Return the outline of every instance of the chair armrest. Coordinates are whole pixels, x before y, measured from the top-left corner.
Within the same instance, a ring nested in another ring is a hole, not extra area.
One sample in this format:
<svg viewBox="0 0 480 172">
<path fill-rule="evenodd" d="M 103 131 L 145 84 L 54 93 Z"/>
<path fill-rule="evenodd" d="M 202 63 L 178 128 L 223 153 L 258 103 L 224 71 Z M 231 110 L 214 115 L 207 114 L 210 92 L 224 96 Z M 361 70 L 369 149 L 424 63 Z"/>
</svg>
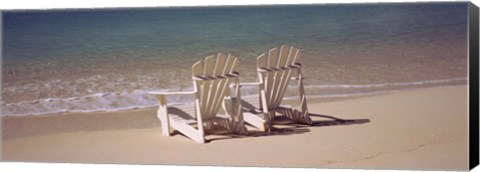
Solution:
<svg viewBox="0 0 480 172">
<path fill-rule="evenodd" d="M 172 95 L 186 95 L 198 93 L 195 91 L 190 91 L 176 92 L 172 92 L 156 91 L 151 91 L 149 92 L 148 93 L 148 94 L 159 95 L 165 95 L 163 96 Z"/>
<path fill-rule="evenodd" d="M 258 86 L 262 84 L 263 83 L 257 82 L 251 82 L 247 83 L 241 83 L 238 85 L 243 86 Z"/>
<path fill-rule="evenodd" d="M 172 92 L 154 91 L 149 91 L 148 94 L 151 94 L 156 96 L 160 106 L 165 106 L 165 109 L 167 105 L 167 101 L 166 96 L 171 95 L 192 95 L 198 92 L 194 91 L 190 91 L 176 92 Z"/>
</svg>

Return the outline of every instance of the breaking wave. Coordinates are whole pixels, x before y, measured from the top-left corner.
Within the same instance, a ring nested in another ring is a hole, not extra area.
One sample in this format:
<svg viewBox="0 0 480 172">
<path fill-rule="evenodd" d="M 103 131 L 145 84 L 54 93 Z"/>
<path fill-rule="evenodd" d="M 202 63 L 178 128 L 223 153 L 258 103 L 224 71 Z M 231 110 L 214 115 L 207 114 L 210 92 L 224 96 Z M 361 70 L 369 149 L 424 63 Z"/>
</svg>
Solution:
<svg viewBox="0 0 480 172">
<path fill-rule="evenodd" d="M 157 103 L 155 96 L 147 94 L 149 90 L 135 90 L 131 91 L 126 91 L 115 93 L 97 93 L 85 96 L 66 98 L 48 98 L 31 101 L 24 101 L 13 103 L 6 103 L 2 102 L 2 116 L 8 116 L 41 115 L 50 114 L 72 112 L 87 112 L 110 111 L 118 111 L 136 109 L 155 107 Z M 308 94 L 308 98 L 343 98 L 383 94 L 408 89 L 421 87 L 442 86 L 465 84 L 468 78 L 451 78 L 453 79 L 431 80 L 410 82 L 398 83 L 385 83 L 357 85 L 339 84 L 317 85 L 305 85 L 307 91 L 316 90 L 341 89 L 345 90 L 348 89 L 349 93 L 337 92 L 331 92 L 327 94 L 316 94 L 312 91 L 314 94 Z M 193 96 L 175 96 L 169 97 L 168 102 L 178 104 L 188 102 L 193 102 Z M 253 88 L 242 89 L 244 96 L 253 95 L 256 91 L 254 86 Z M 287 96 L 286 99 L 293 99 L 297 96 Z M 178 89 L 171 89 L 166 91 L 178 91 Z M 373 89 L 363 90 L 366 88 L 375 88 Z"/>
</svg>

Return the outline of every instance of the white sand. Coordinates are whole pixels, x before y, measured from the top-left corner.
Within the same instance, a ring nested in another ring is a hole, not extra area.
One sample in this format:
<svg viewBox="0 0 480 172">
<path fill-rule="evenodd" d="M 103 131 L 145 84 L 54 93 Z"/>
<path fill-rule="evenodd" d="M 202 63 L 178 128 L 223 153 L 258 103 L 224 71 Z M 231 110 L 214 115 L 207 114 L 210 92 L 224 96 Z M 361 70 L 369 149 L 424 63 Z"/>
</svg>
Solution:
<svg viewBox="0 0 480 172">
<path fill-rule="evenodd" d="M 198 144 L 179 134 L 169 137 L 161 136 L 160 128 L 153 109 L 127 112 L 56 115 L 47 117 L 39 117 L 3 118 L 3 161 L 68 162 L 93 163 L 165 164 L 289 167 L 340 168 L 442 170 L 468 170 L 467 86 L 456 86 L 420 89 L 370 97 L 366 97 L 332 102 L 309 103 L 310 113 L 351 120 L 348 124 L 337 123 L 328 118 L 314 116 L 313 119 L 319 126 L 286 125 L 277 125 L 280 130 L 269 135 L 254 131 L 247 137 L 234 137 L 223 135 L 208 135 L 208 144 Z"/>
</svg>

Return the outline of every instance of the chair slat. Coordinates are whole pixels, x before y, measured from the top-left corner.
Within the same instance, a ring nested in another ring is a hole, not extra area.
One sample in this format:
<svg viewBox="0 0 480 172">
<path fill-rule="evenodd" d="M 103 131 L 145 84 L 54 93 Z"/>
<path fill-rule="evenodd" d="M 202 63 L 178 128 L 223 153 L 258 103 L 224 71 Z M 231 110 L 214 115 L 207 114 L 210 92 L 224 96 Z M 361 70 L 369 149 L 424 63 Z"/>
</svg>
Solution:
<svg viewBox="0 0 480 172">
<path fill-rule="evenodd" d="M 264 83 L 266 99 L 267 99 L 266 101 L 268 104 L 272 104 L 270 103 L 271 101 L 272 90 L 274 83 L 273 85 L 274 80 L 273 79 L 274 77 L 274 73 L 270 72 L 267 72 L 263 75 L 266 75 L 262 78 L 264 78 Z"/>
<path fill-rule="evenodd" d="M 286 78 L 286 72 L 285 70 L 275 71 L 275 80 L 274 84 L 275 86 L 272 91 L 273 92 L 272 99 L 274 103 L 273 102 L 272 106 L 278 106 L 282 98 L 280 95 L 283 90 L 281 86 L 283 83 L 289 80 L 289 78 Z M 279 54 L 277 58 L 278 59 L 277 68 L 285 67 L 289 57 L 288 55 L 289 55 L 290 46 L 283 45 L 280 49 Z"/>
<path fill-rule="evenodd" d="M 292 63 L 291 61 L 292 66 L 293 64 L 300 61 L 300 52 L 297 48 L 295 51 L 297 53 L 292 54 L 294 55 L 293 58 Z"/>
<path fill-rule="evenodd" d="M 208 113 L 208 107 L 210 106 L 210 102 L 209 98 L 210 98 L 209 90 L 211 90 L 212 85 L 212 81 L 204 81 L 203 84 L 202 90 L 200 91 L 202 96 L 201 103 L 201 108 L 202 116 Z M 216 58 L 215 56 L 209 56 L 205 58 L 204 63 L 204 68 L 203 75 L 206 77 L 212 76 L 213 74 Z"/>
<path fill-rule="evenodd" d="M 229 59 L 232 59 L 228 61 L 230 62 L 226 65 L 225 69 L 225 73 L 230 73 L 234 72 L 234 70 L 238 64 L 238 61 L 236 57 L 231 56 Z"/>
<path fill-rule="evenodd" d="M 206 119 L 210 117 L 212 113 L 212 106 L 214 106 L 214 100 L 216 95 L 216 91 L 218 91 L 218 85 L 219 81 L 220 80 L 216 79 L 209 82 L 210 87 L 209 88 L 209 89 L 204 90 L 204 93 L 209 95 L 206 97 L 208 97 L 204 103 L 207 104 L 203 107 L 205 108 L 205 113 L 201 115 Z"/>
<path fill-rule="evenodd" d="M 234 62 L 234 58 L 227 58 L 225 63 L 224 68 L 222 73 L 227 74 L 225 73 L 230 73 L 232 67 Z"/>
<path fill-rule="evenodd" d="M 267 55 L 264 53 L 262 54 L 257 57 L 257 68 L 262 68 L 267 67 Z"/>
<path fill-rule="evenodd" d="M 274 94 L 275 94 L 273 88 L 275 88 L 275 77 L 276 73 L 274 72 L 267 72 L 266 75 L 266 82 L 265 80 L 266 89 L 265 87 L 267 100 L 269 107 L 272 107 L 270 106 L 273 102 Z M 269 52 L 268 54 L 267 65 L 269 67 L 277 67 L 278 51 L 280 51 L 276 48 L 272 48 Z"/>
<path fill-rule="evenodd" d="M 203 74 L 203 61 L 199 61 L 195 63 L 192 67 L 192 75 L 195 76 L 199 76 Z"/>
<path fill-rule="evenodd" d="M 219 109 L 223 99 L 226 96 L 225 93 L 228 88 L 230 84 L 231 80 L 230 78 L 224 78 L 226 79 L 222 79 L 218 80 L 221 82 L 217 82 L 215 95 L 210 108 L 210 113 L 215 114 L 217 113 Z M 238 64 L 237 58 L 229 54 L 230 55 L 226 56 L 226 60 L 219 61 L 224 63 L 223 65 L 223 69 L 221 75 L 230 74 L 235 71 Z M 221 57 L 219 58 L 224 58 L 225 56 Z M 217 59 L 217 63 L 219 62 Z M 221 66 L 220 64 L 219 67 Z"/>
<path fill-rule="evenodd" d="M 212 76 L 214 71 L 215 63 L 216 59 L 215 56 L 209 56 L 205 58 L 204 63 L 204 75 L 207 76 Z"/>
<path fill-rule="evenodd" d="M 290 78 L 292 73 L 292 69 L 287 69 L 289 70 L 282 71 L 282 80 L 278 85 L 277 87 L 279 88 L 276 96 L 274 106 L 279 106 L 282 100 L 287 87 L 290 81 Z M 282 63 L 279 62 L 279 66 L 286 67 L 295 60 L 295 58 L 292 54 L 297 52 L 294 52 L 294 48 L 293 46 L 289 46 L 283 45 L 281 48 L 282 56 L 281 54 Z"/>
<path fill-rule="evenodd" d="M 287 65 L 292 65 L 296 62 L 298 61 L 297 58 L 297 57 L 299 53 L 299 49 L 292 46 L 290 49 L 289 57 L 287 63 Z"/>
<path fill-rule="evenodd" d="M 238 63 L 241 61 L 237 60 L 237 59 L 236 57 L 229 55 L 229 57 L 234 59 L 234 63 L 231 69 L 230 68 L 230 73 L 237 72 L 239 72 L 239 68 L 240 64 Z"/>
<path fill-rule="evenodd" d="M 293 65 L 298 61 L 299 53 L 299 49 L 292 46 L 290 48 L 289 57 L 287 63 L 287 65 Z M 293 70 L 297 70 L 295 69 L 289 69 L 286 76 L 287 80 L 279 87 L 284 90 L 280 93 L 279 97 L 283 98 L 287 88 L 290 81 L 291 75 L 293 75 Z M 281 100 L 277 100 L 276 104 L 280 105 L 282 100 L 280 99 Z"/>
<path fill-rule="evenodd" d="M 283 98 L 281 96 L 285 89 L 286 88 L 282 86 L 290 80 L 290 79 L 288 75 L 288 71 L 291 71 L 291 69 L 289 70 L 284 70 L 276 71 L 275 74 L 275 86 L 273 91 L 273 102 L 272 106 L 278 106 L 281 102 Z M 287 62 L 289 58 L 290 52 L 290 46 L 283 45 L 282 47 L 281 45 L 280 52 L 278 58 L 278 64 L 277 66 L 278 68 L 287 66 Z"/>
<path fill-rule="evenodd" d="M 218 54 L 215 60 L 213 72 L 210 76 L 207 75 L 206 77 L 210 77 L 210 82 L 204 87 L 202 92 L 204 95 L 202 101 L 202 115 L 205 119 L 209 119 L 215 117 L 218 112 L 226 91 L 227 90 L 231 80 L 223 76 L 227 76 L 236 70 L 237 65 L 238 62 L 236 57 L 229 55 L 222 54 Z M 205 68 L 209 66 L 207 63 L 211 63 L 211 61 L 205 63 Z M 206 69 L 204 74 L 210 74 Z"/>
<path fill-rule="evenodd" d="M 209 93 L 208 95 L 208 90 L 210 90 L 211 82 L 213 81 L 208 80 L 206 81 L 202 81 L 202 87 L 199 91 L 199 92 L 201 96 L 200 105 L 202 106 L 200 107 L 201 113 L 202 115 L 208 112 L 206 110 L 208 106 L 208 99 Z"/>
<path fill-rule="evenodd" d="M 285 67 L 287 65 L 288 57 L 289 59 L 290 46 L 282 45 L 284 46 L 281 46 L 278 58 L 278 62 L 277 67 Z"/>
<path fill-rule="evenodd" d="M 225 63 L 227 56 L 225 54 L 221 53 L 220 52 L 217 56 L 216 63 L 215 61 L 214 75 L 216 76 L 220 76 L 224 74 L 225 74 L 224 71 L 225 67 Z"/>
<path fill-rule="evenodd" d="M 227 90 L 230 82 L 230 79 L 228 78 L 224 79 L 223 79 L 218 83 L 218 87 L 217 90 L 216 95 L 213 100 L 213 103 L 211 109 L 211 113 L 216 115 L 219 109 L 223 99 L 224 99 L 226 90 Z"/>
<path fill-rule="evenodd" d="M 290 81 L 290 78 L 293 72 L 291 71 L 294 69 L 291 69 L 287 71 L 284 71 L 284 79 L 282 83 L 280 83 L 278 87 L 279 87 L 278 98 L 274 104 L 277 106 L 279 106 L 281 103 L 283 99 L 285 93 Z"/>
<path fill-rule="evenodd" d="M 268 67 L 277 67 L 278 63 L 277 64 L 279 52 L 280 51 L 276 48 L 274 48 L 270 50 L 268 54 L 268 58 L 267 63 L 268 63 Z"/>
</svg>

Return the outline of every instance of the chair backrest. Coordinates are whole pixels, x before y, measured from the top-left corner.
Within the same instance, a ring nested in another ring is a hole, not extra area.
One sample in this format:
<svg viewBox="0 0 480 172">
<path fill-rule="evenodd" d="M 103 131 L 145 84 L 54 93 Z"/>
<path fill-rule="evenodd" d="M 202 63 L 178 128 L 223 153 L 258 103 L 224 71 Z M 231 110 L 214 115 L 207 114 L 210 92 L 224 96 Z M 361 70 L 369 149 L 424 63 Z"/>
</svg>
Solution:
<svg viewBox="0 0 480 172">
<path fill-rule="evenodd" d="M 214 55 L 206 57 L 204 60 L 199 61 L 193 65 L 192 70 L 192 75 L 194 82 L 194 86 L 198 93 L 198 98 L 199 102 L 198 106 L 202 119 L 208 119 L 216 116 L 223 101 L 226 96 L 230 96 L 230 89 L 229 87 L 231 83 L 234 83 L 237 88 L 239 83 L 238 62 L 237 57 L 235 57 L 230 54 L 227 55 L 222 53 L 220 53 L 215 56 Z"/>
<path fill-rule="evenodd" d="M 260 82 L 263 82 L 265 91 L 267 106 L 270 109 L 276 108 L 280 105 L 284 95 L 286 91 L 292 76 L 293 70 L 297 70 L 300 66 L 297 62 L 299 61 L 299 49 L 292 46 L 284 45 L 279 48 L 274 48 L 269 51 L 268 54 L 261 54 L 257 59 L 257 69 L 259 76 Z"/>
</svg>

